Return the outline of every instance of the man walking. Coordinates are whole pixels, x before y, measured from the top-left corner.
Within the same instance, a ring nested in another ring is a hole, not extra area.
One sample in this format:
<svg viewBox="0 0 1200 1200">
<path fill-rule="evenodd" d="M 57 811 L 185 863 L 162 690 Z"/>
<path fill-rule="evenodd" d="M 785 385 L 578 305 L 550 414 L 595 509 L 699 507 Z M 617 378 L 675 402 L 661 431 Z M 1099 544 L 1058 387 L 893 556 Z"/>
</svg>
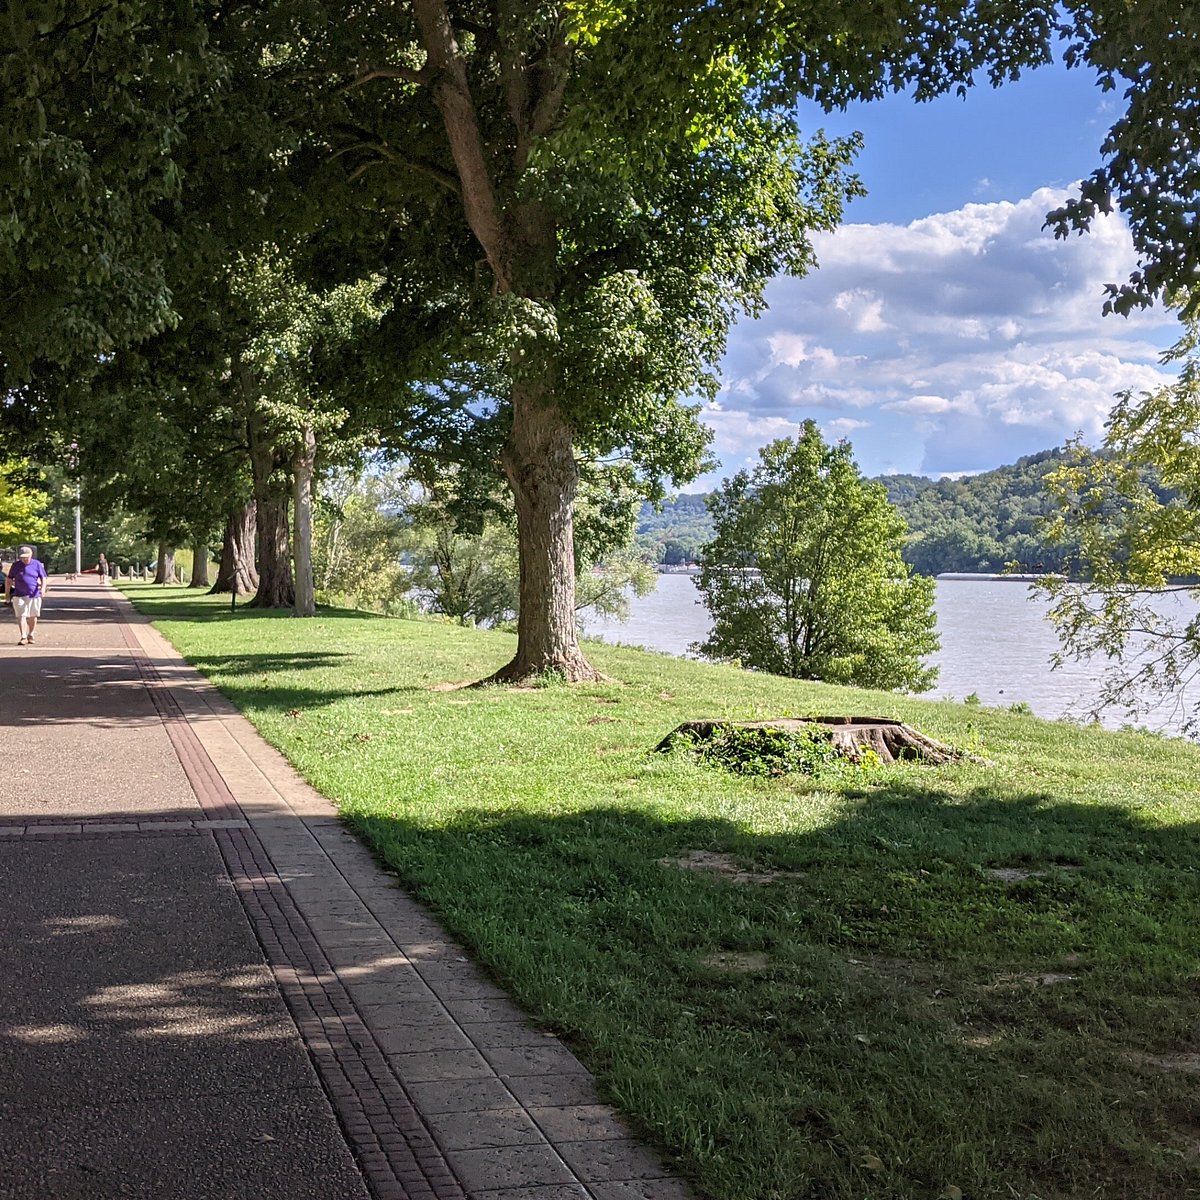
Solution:
<svg viewBox="0 0 1200 1200">
<path fill-rule="evenodd" d="M 47 574 L 43 564 L 33 556 L 33 547 L 26 544 L 19 548 L 17 561 L 12 563 L 5 579 L 4 598 L 6 604 L 11 598 L 18 621 L 20 633 L 19 645 L 34 644 L 36 627 L 41 612 L 42 600 L 46 593 Z"/>
</svg>

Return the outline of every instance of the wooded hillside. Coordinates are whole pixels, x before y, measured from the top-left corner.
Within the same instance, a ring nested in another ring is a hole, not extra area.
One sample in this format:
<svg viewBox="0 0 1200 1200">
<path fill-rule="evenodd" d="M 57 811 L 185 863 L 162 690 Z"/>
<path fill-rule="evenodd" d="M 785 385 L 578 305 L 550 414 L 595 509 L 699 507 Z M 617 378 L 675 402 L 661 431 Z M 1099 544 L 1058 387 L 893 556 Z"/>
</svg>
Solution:
<svg viewBox="0 0 1200 1200">
<path fill-rule="evenodd" d="M 976 476 L 937 480 L 915 475 L 878 476 L 911 531 L 903 556 L 919 573 L 929 575 L 951 572 L 999 573 L 1015 562 L 1021 572 L 1059 572 L 1070 555 L 1071 547 L 1046 545 L 1041 534 L 1042 520 L 1052 514 L 1043 481 L 1061 460 L 1061 448 L 1026 456 L 1013 463 Z M 643 506 L 638 525 L 638 543 L 657 561 L 672 564 L 694 560 L 713 533 L 703 494 L 681 494 L 655 511 L 651 505 Z"/>
</svg>

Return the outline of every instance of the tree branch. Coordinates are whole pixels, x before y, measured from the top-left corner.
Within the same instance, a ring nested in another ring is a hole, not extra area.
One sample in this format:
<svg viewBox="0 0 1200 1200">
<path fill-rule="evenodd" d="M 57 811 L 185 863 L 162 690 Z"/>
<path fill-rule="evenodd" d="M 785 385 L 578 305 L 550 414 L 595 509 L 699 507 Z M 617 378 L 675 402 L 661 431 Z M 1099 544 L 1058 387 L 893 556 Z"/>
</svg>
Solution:
<svg viewBox="0 0 1200 1200">
<path fill-rule="evenodd" d="M 414 8 L 427 58 L 427 68 L 433 72 L 432 94 L 441 114 L 460 181 L 462 199 L 468 223 L 483 249 L 495 276 L 497 289 L 502 292 L 511 292 L 509 237 L 501 219 L 478 117 L 468 82 L 465 64 L 461 56 L 444 0 L 414 0 Z"/>
<path fill-rule="evenodd" d="M 371 151 L 378 157 L 356 167 L 348 177 L 353 182 L 372 166 L 382 162 L 387 162 L 425 176 L 455 196 L 461 196 L 458 177 L 436 165 L 420 159 L 415 159 L 399 154 L 385 143 L 365 138 L 355 143 L 341 148 L 332 154 L 330 158 L 338 158 L 356 151 Z"/>
<path fill-rule="evenodd" d="M 567 40 L 565 24 L 559 24 L 548 47 L 544 61 L 540 66 L 539 75 L 544 86 L 539 88 L 539 96 L 531 114 L 529 124 L 529 135 L 531 143 L 543 137 L 555 127 L 561 118 L 573 50 Z"/>
<path fill-rule="evenodd" d="M 338 88 L 335 94 L 344 94 L 377 79 L 399 80 L 419 86 L 427 86 L 432 82 L 434 75 L 427 62 L 425 67 L 418 69 L 400 66 L 379 67 L 369 68 L 354 79 Z"/>
</svg>

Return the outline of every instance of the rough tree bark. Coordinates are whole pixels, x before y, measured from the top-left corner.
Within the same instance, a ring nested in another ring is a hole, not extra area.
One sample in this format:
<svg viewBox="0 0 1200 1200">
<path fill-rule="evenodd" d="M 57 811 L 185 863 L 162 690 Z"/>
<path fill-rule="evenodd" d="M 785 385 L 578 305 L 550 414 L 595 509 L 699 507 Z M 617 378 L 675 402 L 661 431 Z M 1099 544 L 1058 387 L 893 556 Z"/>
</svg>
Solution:
<svg viewBox="0 0 1200 1200">
<path fill-rule="evenodd" d="M 517 518 L 520 573 L 517 652 L 514 659 L 492 677 L 493 682 L 513 682 L 553 672 L 572 682 L 597 680 L 602 677 L 586 660 L 578 644 L 575 604 L 575 565 L 573 507 L 578 483 L 578 469 L 572 448 L 571 432 L 556 407 L 541 402 L 535 388 L 519 383 L 514 389 L 514 419 L 512 432 L 503 453 L 504 468 L 514 497 Z"/>
<path fill-rule="evenodd" d="M 260 608 L 278 608 L 293 607 L 295 600 L 295 588 L 291 570 L 288 521 L 288 495 L 271 489 L 260 495 L 256 502 L 259 551 L 259 585 L 249 606 Z"/>
<path fill-rule="evenodd" d="M 279 481 L 288 460 L 280 456 L 263 428 L 261 418 L 252 412 L 248 421 L 251 464 L 254 484 L 259 574 L 258 588 L 248 606 L 259 608 L 275 608 L 292 607 L 295 601 L 295 591 L 291 568 L 288 520 L 289 489 Z"/>
<path fill-rule="evenodd" d="M 310 617 L 316 615 L 312 561 L 312 482 L 315 461 L 316 443 L 313 429 L 309 426 L 304 430 L 302 442 L 292 455 L 295 576 L 295 616 Z"/>
<path fill-rule="evenodd" d="M 159 584 L 177 583 L 177 578 L 175 566 L 174 548 L 165 542 L 159 542 L 154 583 Z"/>
<path fill-rule="evenodd" d="M 193 543 L 193 565 L 192 574 L 188 587 L 208 589 L 210 585 L 209 570 L 209 548 L 207 544 L 198 541 Z"/>
<path fill-rule="evenodd" d="M 256 527 L 255 504 L 251 501 L 232 512 L 227 519 L 222 545 L 217 577 L 210 590 L 210 594 L 232 593 L 236 595 L 249 595 L 257 589 L 259 580 L 255 564 L 255 545 Z"/>
</svg>

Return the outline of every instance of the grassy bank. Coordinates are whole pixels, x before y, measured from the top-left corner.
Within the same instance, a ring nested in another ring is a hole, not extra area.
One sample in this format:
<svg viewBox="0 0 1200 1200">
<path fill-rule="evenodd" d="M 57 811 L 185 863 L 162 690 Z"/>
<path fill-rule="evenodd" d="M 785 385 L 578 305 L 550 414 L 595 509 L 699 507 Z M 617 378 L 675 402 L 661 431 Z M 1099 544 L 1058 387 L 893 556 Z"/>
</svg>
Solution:
<svg viewBox="0 0 1200 1200">
<path fill-rule="evenodd" d="M 512 992 L 598 1072 L 604 1092 L 707 1193 L 722 1200 L 948 1197 L 1182 1197 L 1200 1195 L 1200 874 L 1200 751 L 1149 736 L 1086 730 L 986 709 L 797 683 L 596 644 L 588 652 L 613 681 L 597 686 L 458 690 L 445 686 L 485 676 L 512 653 L 509 635 L 337 612 L 308 621 L 229 610 L 221 602 L 136 585 L 128 591 L 174 643 L 233 699 Z M 701 715 L 746 718 L 825 712 L 902 716 L 935 738 L 987 754 L 992 766 L 904 767 L 819 781 L 738 777 L 648 750 L 680 721 Z M 721 870 L 684 869 L 698 850 Z"/>
</svg>

